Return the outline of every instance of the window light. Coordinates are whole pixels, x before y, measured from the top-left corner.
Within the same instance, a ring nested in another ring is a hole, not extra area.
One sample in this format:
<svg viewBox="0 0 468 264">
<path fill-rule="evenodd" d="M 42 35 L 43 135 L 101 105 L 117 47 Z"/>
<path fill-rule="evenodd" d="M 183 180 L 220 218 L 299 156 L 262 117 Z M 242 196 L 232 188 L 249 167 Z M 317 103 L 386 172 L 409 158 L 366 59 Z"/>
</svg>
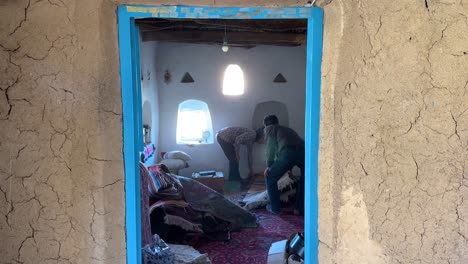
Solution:
<svg viewBox="0 0 468 264">
<path fill-rule="evenodd" d="M 224 74 L 223 87 L 223 94 L 226 95 L 240 95 L 244 94 L 244 81 L 243 72 L 239 65 L 235 64 L 230 64 L 226 69 Z"/>
<path fill-rule="evenodd" d="M 205 102 L 197 100 L 187 100 L 179 104 L 178 112 L 177 125 L 176 138 L 177 144 L 213 144 L 213 131 L 211 118 L 208 106 Z"/>
</svg>

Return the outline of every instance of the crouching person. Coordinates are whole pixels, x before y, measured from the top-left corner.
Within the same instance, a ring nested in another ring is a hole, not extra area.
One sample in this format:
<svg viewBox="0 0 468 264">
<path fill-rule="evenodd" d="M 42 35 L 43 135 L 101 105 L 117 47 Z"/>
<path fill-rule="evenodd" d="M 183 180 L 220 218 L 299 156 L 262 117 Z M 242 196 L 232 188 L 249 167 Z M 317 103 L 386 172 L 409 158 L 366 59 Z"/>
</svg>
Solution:
<svg viewBox="0 0 468 264">
<path fill-rule="evenodd" d="M 269 198 L 269 204 L 267 210 L 275 214 L 280 214 L 282 210 L 281 206 L 280 195 L 277 185 L 278 180 L 287 172 L 295 166 L 299 167 L 301 171 L 301 176 L 297 187 L 294 215 L 302 215 L 304 211 L 304 152 L 304 141 L 293 129 L 279 125 L 278 118 L 274 115 L 266 115 L 263 121 L 265 126 L 264 137 L 266 148 L 266 155 L 267 167 L 264 173 L 265 175 L 267 190 Z"/>
</svg>

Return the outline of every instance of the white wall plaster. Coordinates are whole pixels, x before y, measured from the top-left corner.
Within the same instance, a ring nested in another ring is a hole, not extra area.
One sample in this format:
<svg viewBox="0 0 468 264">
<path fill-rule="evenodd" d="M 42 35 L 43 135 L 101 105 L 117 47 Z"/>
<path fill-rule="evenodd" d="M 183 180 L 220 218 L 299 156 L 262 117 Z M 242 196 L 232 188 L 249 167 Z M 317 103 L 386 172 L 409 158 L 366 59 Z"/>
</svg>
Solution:
<svg viewBox="0 0 468 264">
<path fill-rule="evenodd" d="M 289 114 L 289 126 L 296 130 L 300 135 L 304 136 L 305 100 L 305 47 L 283 47 L 261 46 L 249 49 L 231 47 L 227 53 L 223 53 L 220 46 L 212 45 L 165 43 L 159 43 L 157 54 L 157 72 L 160 106 L 160 129 L 159 146 L 161 151 L 182 150 L 192 155 L 189 168 L 181 170 L 180 174 L 187 176 L 191 175 L 194 171 L 213 169 L 228 173 L 228 162 L 216 140 L 214 144 L 208 145 L 190 146 L 176 144 L 177 111 L 179 103 L 185 100 L 192 99 L 202 100 L 207 103 L 211 114 L 214 133 L 226 126 L 242 126 L 252 128 L 253 115 L 256 104 L 267 101 L 278 101 L 283 103 L 287 106 Z M 225 68 L 230 64 L 238 64 L 244 72 L 245 86 L 245 93 L 241 96 L 223 96 L 222 91 L 222 85 Z M 255 145 L 254 152 L 254 170 L 261 173 L 265 167 L 263 146 Z M 185 72 L 189 72 L 194 79 L 194 83 L 179 83 Z M 288 83 L 273 83 L 273 79 L 280 71 L 286 78 Z M 247 177 L 247 162 L 246 155 L 242 155 L 241 166 L 241 171 Z M 170 83 L 165 84 L 163 76 L 167 69 L 173 78 Z"/>
<path fill-rule="evenodd" d="M 149 121 L 143 120 L 144 123 L 148 123 L 151 127 L 151 143 L 155 144 L 156 149 L 156 153 L 158 153 L 159 147 L 158 141 L 160 128 L 159 115 L 159 107 L 160 103 L 159 98 L 158 83 L 158 79 L 162 76 L 158 76 L 156 72 L 156 65 L 158 60 L 156 52 L 158 43 L 152 41 L 150 42 L 141 42 L 140 47 L 140 54 L 142 67 L 141 68 L 142 75 L 143 79 L 141 83 L 142 97 L 142 104 L 148 102 L 151 110 L 150 115 L 151 117 Z M 142 117 L 145 117 L 144 113 Z"/>
</svg>

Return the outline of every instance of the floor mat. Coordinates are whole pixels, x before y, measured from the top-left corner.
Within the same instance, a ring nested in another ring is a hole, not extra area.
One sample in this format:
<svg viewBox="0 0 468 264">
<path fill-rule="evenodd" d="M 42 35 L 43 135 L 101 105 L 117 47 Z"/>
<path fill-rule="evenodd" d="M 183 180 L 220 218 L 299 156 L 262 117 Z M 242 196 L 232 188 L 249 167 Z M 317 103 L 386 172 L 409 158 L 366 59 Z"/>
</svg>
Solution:
<svg viewBox="0 0 468 264">
<path fill-rule="evenodd" d="M 234 193 L 232 192 L 238 193 L 240 190 L 241 186 L 239 181 L 225 181 L 224 186 L 224 193 L 227 194 Z"/>
<path fill-rule="evenodd" d="M 245 198 L 266 190 L 265 181 L 263 175 L 256 174 L 254 178 L 249 180 L 248 184 L 246 189 L 241 189 L 241 184 L 237 181 L 226 181 L 224 187 L 224 196 L 233 202 L 242 206 L 243 202 Z"/>
<path fill-rule="evenodd" d="M 260 209 L 253 211 L 256 216 L 259 227 L 257 228 L 243 229 L 239 232 L 232 232 L 230 241 L 224 241 L 200 242 L 194 247 L 202 253 L 207 253 L 213 264 L 262 264 L 266 263 L 269 249 L 272 243 L 289 238 L 292 233 L 304 231 L 304 221 L 302 216 L 296 216 L 292 215 L 292 208 L 284 208 L 288 214 L 278 216 L 270 213 L 264 209 Z"/>
</svg>

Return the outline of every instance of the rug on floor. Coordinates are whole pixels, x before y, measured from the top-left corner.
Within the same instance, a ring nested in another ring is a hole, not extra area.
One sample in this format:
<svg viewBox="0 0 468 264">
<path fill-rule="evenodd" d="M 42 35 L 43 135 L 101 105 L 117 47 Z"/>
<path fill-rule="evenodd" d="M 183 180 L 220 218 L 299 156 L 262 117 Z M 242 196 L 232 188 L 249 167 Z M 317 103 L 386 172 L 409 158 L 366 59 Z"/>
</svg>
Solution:
<svg viewBox="0 0 468 264">
<path fill-rule="evenodd" d="M 292 213 L 292 206 L 284 209 L 287 214 L 278 216 L 270 213 L 264 209 L 259 209 L 252 212 L 256 215 L 259 227 L 255 228 L 243 229 L 239 232 L 232 232 L 230 241 L 221 241 L 205 242 L 201 241 L 194 247 L 202 253 L 207 253 L 213 264 L 262 264 L 266 263 L 269 249 L 272 243 L 289 238 L 292 233 L 304 231 L 304 222 L 302 216 L 294 216 Z"/>
</svg>

